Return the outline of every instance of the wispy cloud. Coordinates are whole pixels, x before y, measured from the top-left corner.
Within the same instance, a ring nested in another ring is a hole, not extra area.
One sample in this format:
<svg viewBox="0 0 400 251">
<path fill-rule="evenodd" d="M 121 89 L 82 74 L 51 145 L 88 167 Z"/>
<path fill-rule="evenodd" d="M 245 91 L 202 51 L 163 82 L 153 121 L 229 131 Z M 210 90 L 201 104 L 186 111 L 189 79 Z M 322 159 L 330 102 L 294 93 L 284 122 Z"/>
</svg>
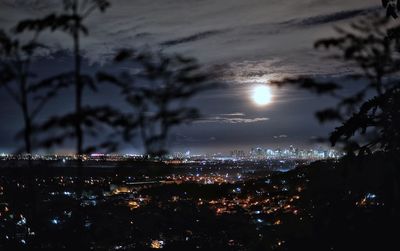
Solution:
<svg viewBox="0 0 400 251">
<path fill-rule="evenodd" d="M 222 123 L 235 124 L 246 123 L 244 124 L 251 123 L 264 122 L 269 120 L 270 119 L 265 117 L 247 118 L 246 119 L 245 114 L 241 113 L 234 113 L 230 114 L 221 114 L 204 118 L 199 119 L 194 123 Z"/>
<path fill-rule="evenodd" d="M 280 134 L 282 135 L 276 135 L 272 137 L 275 139 L 289 138 L 288 137 L 288 135 L 284 134 Z"/>
<path fill-rule="evenodd" d="M 228 117 L 233 116 L 245 116 L 245 114 L 241 112 L 236 112 L 238 113 L 233 113 L 221 114 L 216 115 L 218 116 Z"/>
</svg>

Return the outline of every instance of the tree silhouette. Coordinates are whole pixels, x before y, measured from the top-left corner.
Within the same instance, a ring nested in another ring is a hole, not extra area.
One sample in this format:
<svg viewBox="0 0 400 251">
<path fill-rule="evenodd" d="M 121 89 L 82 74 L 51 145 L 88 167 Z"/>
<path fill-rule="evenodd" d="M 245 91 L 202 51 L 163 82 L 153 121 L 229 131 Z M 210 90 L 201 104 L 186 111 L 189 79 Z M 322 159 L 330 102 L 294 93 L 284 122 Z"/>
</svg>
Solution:
<svg viewBox="0 0 400 251">
<path fill-rule="evenodd" d="M 52 118 L 43 126 L 42 130 L 47 130 L 54 126 L 59 126 L 64 132 L 47 140 L 43 144 L 46 148 L 56 144 L 61 144 L 68 138 L 76 138 L 76 154 L 81 155 L 96 148 L 90 147 L 84 150 L 84 126 L 93 127 L 96 121 L 109 122 L 111 118 L 106 118 L 105 114 L 116 113 L 116 111 L 109 107 L 84 107 L 82 103 L 84 87 L 89 87 L 93 90 L 96 90 L 95 82 L 90 75 L 82 74 L 81 36 L 88 34 L 88 28 L 84 25 L 84 21 L 96 10 L 103 12 L 110 6 L 109 2 L 105 0 L 91 0 L 87 1 L 73 0 L 63 0 L 63 12 L 51 14 L 43 18 L 26 20 L 18 24 L 17 31 L 22 32 L 26 30 L 41 31 L 45 30 L 66 32 L 72 38 L 73 44 L 74 67 L 73 71 L 69 73 L 74 79 L 69 83 L 75 87 L 75 111 L 62 117 L 56 117 Z M 107 142 L 100 145 L 103 147 L 110 147 L 115 148 L 115 144 Z M 92 129 L 89 133 L 96 134 Z M 63 74 L 60 78 L 69 75 Z"/>
<path fill-rule="evenodd" d="M 83 229 L 84 221 L 81 204 L 82 197 L 84 186 L 84 166 L 82 162 L 82 155 L 100 149 L 106 149 L 113 152 L 117 147 L 118 143 L 114 130 L 107 138 L 103 136 L 105 129 L 116 128 L 125 124 L 124 116 L 116 109 L 107 105 L 98 106 L 88 105 L 83 105 L 84 91 L 89 89 L 93 92 L 98 90 L 95 79 L 89 74 L 83 73 L 82 66 L 82 62 L 81 37 L 88 34 L 88 29 L 84 23 L 91 13 L 97 10 L 104 12 L 109 5 L 108 1 L 100 0 L 63 0 L 63 11 L 59 13 L 53 13 L 43 18 L 26 20 L 19 23 L 16 28 L 17 32 L 22 33 L 27 31 L 40 32 L 44 31 L 63 32 L 69 35 L 72 40 L 72 50 L 74 63 L 72 71 L 65 72 L 48 79 L 40 84 L 45 86 L 51 83 L 62 83 L 62 86 L 70 87 L 74 88 L 74 111 L 67 113 L 50 117 L 43 123 L 37 126 L 37 131 L 42 133 L 41 138 L 40 146 L 47 148 L 63 144 L 69 139 L 76 139 L 76 154 L 78 155 L 77 174 L 78 179 L 76 183 L 76 201 L 73 216 L 74 225 L 70 235 L 71 239 L 69 244 L 76 248 L 83 249 Z M 85 145 L 86 136 L 98 139 L 99 134 L 104 141 L 91 145 Z"/>
<path fill-rule="evenodd" d="M 24 126 L 21 133 L 16 136 L 22 136 L 24 143 L 24 148 L 17 151 L 31 155 L 33 147 L 33 134 L 35 129 L 34 120 L 47 103 L 56 95 L 59 90 L 65 87 L 65 82 L 61 81 L 57 81 L 53 78 L 39 80 L 31 68 L 34 58 L 39 50 L 46 49 L 44 45 L 37 42 L 39 32 L 35 32 L 30 40 L 26 41 L 21 41 L 15 33 L 8 34 L 0 29 L 0 86 L 6 90 L 21 110 L 23 116 Z"/>
<path fill-rule="evenodd" d="M 334 145 L 339 142 L 345 143 L 349 151 L 356 151 L 361 154 L 370 153 L 375 150 L 400 151 L 400 87 L 396 75 L 400 71 L 399 64 L 399 59 L 396 55 L 396 41 L 388 37 L 387 32 L 390 27 L 387 18 L 375 14 L 363 18 L 351 24 L 351 28 L 347 29 L 336 28 L 338 36 L 333 38 L 325 39 L 315 42 L 315 48 L 335 49 L 334 59 L 341 60 L 357 68 L 352 75 L 347 76 L 350 80 L 360 82 L 359 87 L 356 92 L 346 95 L 339 91 L 344 88 L 344 83 L 325 83 L 310 77 L 304 76 L 284 79 L 273 83 L 278 85 L 289 84 L 310 90 L 319 94 L 328 94 L 338 99 L 337 106 L 320 111 L 316 114 L 320 122 L 333 121 L 339 121 L 343 124 L 336 128 L 329 137 L 330 142 Z"/>
<path fill-rule="evenodd" d="M 121 50 L 113 60 L 117 63 L 131 63 L 135 67 L 135 73 L 123 72 L 117 77 L 104 73 L 99 74 L 98 77 L 101 81 L 107 81 L 116 84 L 120 87 L 127 102 L 132 108 L 133 112 L 133 118 L 129 124 L 131 127 L 126 129 L 126 135 L 133 135 L 132 131 L 139 127 L 139 134 L 144 145 L 147 154 L 152 157 L 161 156 L 167 153 L 167 142 L 168 136 L 172 128 L 180 124 L 192 121 L 194 119 L 199 117 L 198 109 L 188 104 L 188 101 L 199 93 L 220 86 L 214 79 L 212 73 L 206 74 L 197 62 L 192 58 L 179 55 L 166 55 L 161 53 L 143 52 L 139 53 L 131 50 Z"/>
<path fill-rule="evenodd" d="M 24 152 L 31 155 L 32 149 L 32 121 L 33 117 L 30 111 L 29 102 L 29 97 L 31 93 L 31 89 L 29 85 L 30 67 L 31 58 L 33 55 L 36 45 L 35 38 L 27 44 L 21 45 L 19 40 L 14 40 L 7 34 L 3 31 L 0 31 L 0 37 L 1 69 L 1 84 L 17 104 L 22 111 L 24 123 L 24 141 L 25 145 Z"/>
<path fill-rule="evenodd" d="M 400 11 L 400 0 L 382 0 L 382 4 L 385 9 L 386 9 L 386 15 L 389 17 L 397 18 Z"/>
<path fill-rule="evenodd" d="M 32 38 L 27 40 L 20 39 L 18 35 L 13 32 L 9 34 L 0 29 L 0 87 L 4 88 L 15 102 L 21 111 L 23 119 L 23 129 L 17 134 L 17 138 L 22 137 L 24 142 L 24 147 L 16 151 L 20 153 L 28 154 L 28 169 L 23 173 L 28 178 L 26 181 L 30 190 L 30 194 L 28 202 L 29 209 L 28 213 L 31 228 L 36 230 L 38 229 L 37 216 L 37 198 L 36 173 L 32 166 L 32 152 L 35 146 L 34 136 L 37 132 L 37 125 L 35 121 L 38 115 L 49 101 L 56 96 L 59 91 L 67 86 L 60 76 L 56 78 L 41 79 L 31 70 L 36 56 L 39 56 L 39 51 L 46 48 L 44 45 L 38 42 L 39 32 L 34 32 Z"/>
</svg>

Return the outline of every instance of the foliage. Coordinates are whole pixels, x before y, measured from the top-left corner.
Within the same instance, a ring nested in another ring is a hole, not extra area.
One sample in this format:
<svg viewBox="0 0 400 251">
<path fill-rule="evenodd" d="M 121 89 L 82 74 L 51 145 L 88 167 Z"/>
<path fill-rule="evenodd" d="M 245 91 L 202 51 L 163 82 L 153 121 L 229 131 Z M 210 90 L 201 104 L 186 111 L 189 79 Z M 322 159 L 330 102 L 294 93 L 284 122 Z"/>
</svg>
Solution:
<svg viewBox="0 0 400 251">
<path fill-rule="evenodd" d="M 39 51 L 46 49 L 46 46 L 38 42 L 39 32 L 35 32 L 32 38 L 27 41 L 21 40 L 17 34 L 13 33 L 9 34 L 0 29 L 0 87 L 4 88 L 16 103 L 20 109 L 23 116 L 24 126 L 22 131 L 16 135 L 23 138 L 25 144 L 24 148 L 17 151 L 31 154 L 33 146 L 33 135 L 35 131 L 35 120 L 44 107 L 61 89 L 66 87 L 63 75 L 58 78 L 53 77 L 46 79 L 39 79 L 32 70 L 32 66 L 35 56 L 38 56 Z"/>
<path fill-rule="evenodd" d="M 319 111 L 316 115 L 320 122 L 337 121 L 342 122 L 330 135 L 329 139 L 333 146 L 340 142 L 345 143 L 348 151 L 357 151 L 361 154 L 369 153 L 375 150 L 396 151 L 400 150 L 400 98 L 399 94 L 400 88 L 397 78 L 399 70 L 399 58 L 396 52 L 396 41 L 388 38 L 387 33 L 389 26 L 389 20 L 377 14 L 363 18 L 351 24 L 349 29 L 335 28 L 339 36 L 321 40 L 315 43 L 316 48 L 332 49 L 336 52 L 332 56 L 335 60 L 340 60 L 355 68 L 354 73 L 344 77 L 358 84 L 358 89 L 349 95 L 343 82 L 331 83 L 326 83 L 311 77 L 304 76 L 289 78 L 274 83 L 278 85 L 288 84 L 313 91 L 318 94 L 326 94 L 330 95 L 338 100 L 336 107 L 333 107 Z"/>
<path fill-rule="evenodd" d="M 386 15 L 389 17 L 397 18 L 400 11 L 400 0 L 382 0 L 382 5 L 386 10 Z"/>
<path fill-rule="evenodd" d="M 128 72 L 124 71 L 116 77 L 104 72 L 98 75 L 99 80 L 113 83 L 121 88 L 122 94 L 127 102 L 133 109 L 135 121 L 132 126 L 138 125 L 140 131 L 140 135 L 145 147 L 147 153 L 151 156 L 161 156 L 166 153 L 166 145 L 169 133 L 172 128 L 177 125 L 188 122 L 199 117 L 199 113 L 196 108 L 188 104 L 189 100 L 199 93 L 219 85 L 213 81 L 212 74 L 206 74 L 197 62 L 192 58 L 186 57 L 179 55 L 165 55 L 161 53 L 143 52 L 139 53 L 131 50 L 122 50 L 116 56 L 114 61 L 118 64 L 129 62 L 134 67 L 135 73 Z M 127 135 L 132 135 L 132 131 L 136 128 L 127 128 Z"/>
<path fill-rule="evenodd" d="M 64 32 L 71 36 L 74 60 L 74 70 L 55 76 L 54 80 L 61 81 L 75 89 L 75 108 L 74 112 L 58 116 L 52 117 L 39 128 L 43 132 L 49 132 L 50 129 L 55 129 L 55 133 L 49 138 L 42 141 L 41 146 L 46 147 L 63 144 L 67 140 L 71 138 L 76 139 L 76 151 L 79 155 L 99 149 L 106 149 L 111 152 L 116 149 L 117 143 L 111 135 L 106 141 L 94 146 L 85 147 L 84 141 L 85 135 L 94 137 L 98 136 L 100 129 L 106 126 L 113 127 L 121 124 L 122 115 L 115 109 L 109 106 L 83 106 L 83 96 L 85 88 L 89 88 L 92 91 L 97 91 L 97 87 L 96 82 L 91 75 L 82 73 L 81 39 L 81 35 L 88 35 L 88 29 L 83 22 L 96 10 L 103 12 L 110 6 L 109 2 L 104 0 L 92 0 L 88 1 L 72 0 L 63 0 L 63 11 L 60 13 L 52 13 L 43 18 L 26 20 L 19 23 L 16 28 L 16 32 L 34 31 L 38 32 L 46 30 Z"/>
<path fill-rule="evenodd" d="M 48 148 L 62 144 L 71 139 L 76 140 L 76 151 L 79 155 L 103 149 L 114 152 L 118 145 L 117 135 L 121 135 L 127 140 L 132 141 L 138 128 L 147 152 L 153 156 L 162 156 L 166 151 L 166 142 L 170 131 L 174 126 L 194 119 L 199 116 L 197 109 L 186 104 L 189 100 L 200 92 L 216 86 L 211 82 L 212 74 L 206 74 L 194 59 L 178 55 L 168 56 L 158 53 L 143 52 L 139 53 L 127 50 L 121 51 L 115 58 L 116 64 L 129 63 L 138 65 L 138 74 L 132 74 L 126 71 L 115 77 L 110 73 L 98 73 L 101 82 L 110 82 L 116 84 L 120 88 L 128 104 L 133 108 L 131 114 L 124 114 L 114 107 L 107 105 L 99 106 L 83 105 L 85 91 L 98 92 L 99 82 L 91 75 L 83 72 L 82 65 L 81 37 L 88 35 L 89 31 L 84 21 L 96 10 L 103 12 L 111 5 L 107 0 L 64 0 L 62 11 L 52 13 L 42 18 L 24 20 L 18 23 L 15 29 L 16 33 L 25 33 L 29 31 L 37 34 L 44 31 L 59 32 L 67 33 L 72 39 L 72 51 L 74 59 L 74 66 L 72 70 L 56 75 L 41 81 L 30 89 L 38 93 L 39 104 L 37 108 L 33 108 L 33 116 L 37 114 L 44 106 L 50 98 L 54 96 L 60 88 L 73 88 L 75 92 L 74 99 L 74 111 L 64 114 L 51 117 L 41 125 L 35 126 L 35 133 L 40 134 L 41 141 L 38 146 Z M 85 146 L 85 138 L 97 138 L 111 127 L 112 131 L 104 141 L 96 145 Z M 9 81 L 10 75 L 2 74 L 4 81 Z M 40 92 L 44 87 L 48 92 Z"/>
</svg>

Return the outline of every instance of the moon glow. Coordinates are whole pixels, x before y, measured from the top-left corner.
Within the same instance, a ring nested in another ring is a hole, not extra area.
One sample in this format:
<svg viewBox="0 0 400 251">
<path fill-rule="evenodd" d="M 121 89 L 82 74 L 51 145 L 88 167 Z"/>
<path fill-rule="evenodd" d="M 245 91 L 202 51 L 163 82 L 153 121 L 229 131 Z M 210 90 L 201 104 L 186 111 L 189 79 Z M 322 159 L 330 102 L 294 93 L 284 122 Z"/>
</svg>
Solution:
<svg viewBox="0 0 400 251">
<path fill-rule="evenodd" d="M 264 106 L 270 104 L 272 101 L 272 94 L 271 89 L 269 86 L 265 85 L 258 85 L 254 87 L 253 88 L 251 94 L 251 98 L 255 105 L 256 104 L 258 106 Z"/>
</svg>

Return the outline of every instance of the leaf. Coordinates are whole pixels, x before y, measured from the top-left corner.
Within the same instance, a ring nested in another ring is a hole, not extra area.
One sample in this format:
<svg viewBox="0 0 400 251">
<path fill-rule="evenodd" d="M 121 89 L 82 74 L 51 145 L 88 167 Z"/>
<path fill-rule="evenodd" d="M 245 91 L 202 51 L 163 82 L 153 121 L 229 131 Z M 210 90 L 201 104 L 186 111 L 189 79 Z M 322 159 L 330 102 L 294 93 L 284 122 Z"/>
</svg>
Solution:
<svg viewBox="0 0 400 251">
<path fill-rule="evenodd" d="M 389 0 L 382 0 L 382 4 L 385 9 L 387 7 L 389 2 L 391 1 Z"/>
<path fill-rule="evenodd" d="M 395 7 L 392 5 L 388 5 L 386 15 L 388 17 L 398 18 L 398 15 L 397 15 Z"/>
<path fill-rule="evenodd" d="M 127 59 L 132 57 L 133 55 L 133 51 L 131 50 L 120 50 L 117 54 L 114 59 L 115 62 L 121 62 L 127 60 Z"/>
<path fill-rule="evenodd" d="M 337 120 L 341 121 L 343 119 L 339 111 L 335 109 L 331 108 L 329 108 L 324 110 L 316 112 L 316 116 L 321 123 L 323 123 L 327 121 L 332 121 Z"/>
</svg>

